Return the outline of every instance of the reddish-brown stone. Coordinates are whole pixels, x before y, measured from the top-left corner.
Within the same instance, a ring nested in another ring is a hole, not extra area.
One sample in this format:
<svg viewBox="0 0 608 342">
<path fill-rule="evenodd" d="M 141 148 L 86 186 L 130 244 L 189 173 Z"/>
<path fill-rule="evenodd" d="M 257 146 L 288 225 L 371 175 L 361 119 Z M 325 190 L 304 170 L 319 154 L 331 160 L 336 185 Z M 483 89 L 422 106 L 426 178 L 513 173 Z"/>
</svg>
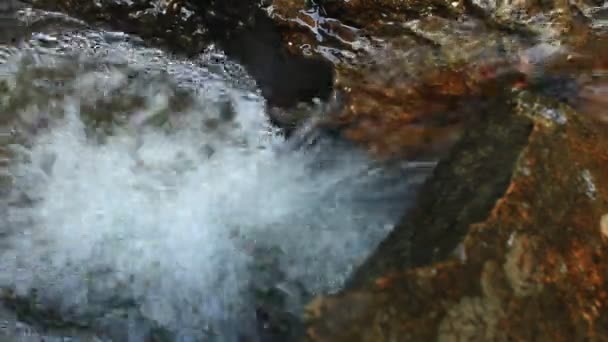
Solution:
<svg viewBox="0 0 608 342">
<path fill-rule="evenodd" d="M 560 123 L 545 119 L 543 105 L 535 111 L 527 109 L 513 115 L 530 116 L 534 126 L 528 141 L 512 171 L 513 177 L 505 193 L 496 203 L 485 221 L 471 224 L 464 238 L 461 254 L 446 261 L 410 270 L 394 270 L 388 275 L 364 286 L 349 290 L 337 296 L 317 300 L 314 313 L 309 316 L 309 339 L 317 341 L 456 340 L 469 338 L 473 340 L 545 340 L 558 341 L 581 340 L 606 340 L 608 335 L 608 239 L 601 234 L 601 217 L 608 212 L 608 131 L 590 118 L 582 116 L 564 107 L 559 107 L 566 122 Z M 342 321 L 342 313 L 358 303 L 361 297 L 366 299 L 365 310 L 353 313 Z"/>
<path fill-rule="evenodd" d="M 534 33 L 543 27 L 552 27 L 547 31 L 565 44 L 561 52 L 542 58 L 543 72 L 569 77 L 600 68 L 606 69 L 605 39 L 593 34 L 579 12 L 587 5 L 580 3 L 571 9 L 565 2 L 557 1 L 544 4 L 522 1 L 483 15 L 471 3 L 459 1 L 325 1 L 323 7 L 306 9 L 301 1 L 275 0 L 270 13 L 283 28 L 285 42 L 293 53 L 325 57 L 336 65 L 337 77 L 335 88 L 345 94 L 344 105 L 335 115 L 330 125 L 341 127 L 345 137 L 363 145 L 379 156 L 405 156 L 434 155 L 447 149 L 460 135 L 463 122 L 467 121 L 472 106 L 481 98 L 490 97 L 508 87 L 523 89 L 528 86 L 524 76 L 538 73 L 538 64 L 528 64 L 524 50 L 530 46 Z M 576 107 L 599 117 L 608 117 L 604 109 L 606 101 L 595 93 L 599 83 L 580 79 L 580 92 L 576 96 Z M 528 24 L 527 19 L 542 12 L 553 13 L 542 23 Z M 530 30 L 508 30 L 528 25 Z M 514 14 L 518 8 L 526 15 Z M 466 24 L 455 24 L 457 18 Z"/>
</svg>

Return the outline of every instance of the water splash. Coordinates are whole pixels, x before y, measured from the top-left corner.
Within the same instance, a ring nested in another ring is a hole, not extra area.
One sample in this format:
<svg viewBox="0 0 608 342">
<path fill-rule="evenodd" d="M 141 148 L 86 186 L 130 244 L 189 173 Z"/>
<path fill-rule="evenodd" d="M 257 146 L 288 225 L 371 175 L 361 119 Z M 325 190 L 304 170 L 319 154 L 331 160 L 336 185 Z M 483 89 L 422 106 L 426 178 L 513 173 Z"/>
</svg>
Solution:
<svg viewBox="0 0 608 342">
<path fill-rule="evenodd" d="M 229 73 L 215 74 L 203 63 L 181 62 L 162 53 L 133 44 L 131 38 L 89 31 L 71 36 L 54 35 L 52 51 L 23 51 L 1 67 L 6 88 L 2 123 L 16 131 L 14 139 L 0 147 L 10 155 L 11 188 L 0 202 L 2 241 L 0 287 L 18 297 L 37 302 L 41 308 L 52 308 L 60 319 L 98 328 L 118 340 L 139 340 L 155 326 L 174 333 L 173 339 L 217 337 L 221 342 L 254 337 L 259 319 L 255 309 L 274 305 L 263 302 L 258 296 L 276 290 L 287 295 L 280 308 L 295 315 L 309 295 L 337 291 L 350 273 L 387 234 L 403 210 L 413 188 L 402 170 L 378 168 L 362 154 L 347 148 L 322 143 L 311 149 L 284 152 L 285 141 L 267 124 L 263 100 L 246 89 L 235 87 Z M 102 120 L 112 129 L 100 129 Z M 158 72 L 166 65 L 169 73 Z"/>
</svg>

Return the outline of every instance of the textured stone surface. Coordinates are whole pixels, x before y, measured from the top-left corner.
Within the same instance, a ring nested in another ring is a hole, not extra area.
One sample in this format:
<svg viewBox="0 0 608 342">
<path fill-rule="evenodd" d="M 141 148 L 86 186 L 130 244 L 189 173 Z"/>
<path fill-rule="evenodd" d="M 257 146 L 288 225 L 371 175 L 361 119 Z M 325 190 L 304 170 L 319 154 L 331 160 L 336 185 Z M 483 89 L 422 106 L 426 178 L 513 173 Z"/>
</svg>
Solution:
<svg viewBox="0 0 608 342">
<path fill-rule="evenodd" d="M 430 182 L 439 188 L 435 202 L 421 201 L 416 213 L 403 222 L 361 269 L 352 288 L 336 296 L 320 299 L 310 306 L 308 339 L 317 341 L 464 340 L 605 340 L 608 336 L 608 262 L 608 239 L 602 235 L 602 220 L 608 208 L 608 179 L 605 172 L 608 168 L 608 136 L 604 126 L 563 106 L 544 99 L 536 99 L 524 92 L 516 96 L 512 113 L 501 123 L 507 140 L 521 139 L 520 131 L 507 129 L 528 121 L 532 126 L 522 146 L 512 146 L 517 158 L 506 158 L 504 168 L 496 173 L 510 176 L 503 194 L 493 199 L 481 195 L 486 187 L 495 188 L 493 179 L 477 178 L 476 169 L 487 167 L 476 164 L 491 162 L 475 157 L 484 151 L 469 146 L 486 146 L 493 159 L 505 159 L 505 153 L 494 149 L 501 145 L 482 133 L 472 138 L 471 145 L 455 147 L 454 156 L 464 149 L 472 163 L 464 166 L 447 158 L 442 167 L 454 170 L 451 180 L 433 178 Z M 458 188 L 472 180 L 476 178 L 478 192 L 470 191 L 456 217 L 450 216 L 449 205 L 437 206 L 437 202 L 449 203 Z M 473 202 L 482 200 L 489 205 L 482 215 L 475 217 L 466 214 Z M 398 233 L 412 231 L 411 245 L 403 247 L 404 237 Z M 421 267 L 408 269 L 408 262 Z"/>
<path fill-rule="evenodd" d="M 541 91 L 556 93 L 575 105 L 580 97 L 581 80 L 575 79 L 582 71 L 596 68 L 593 64 L 606 59 L 589 56 L 606 56 L 602 45 L 590 31 L 591 4 L 578 3 L 570 6 L 564 2 L 545 3 L 529 2 L 483 4 L 469 1 L 331 1 L 307 8 L 303 2 L 290 0 L 275 0 L 267 11 L 281 26 L 285 42 L 293 53 L 323 57 L 335 64 L 336 72 L 335 87 L 339 100 L 327 123 L 330 127 L 337 128 L 342 136 L 359 143 L 380 156 L 436 156 L 453 144 L 461 134 L 463 125 L 475 110 L 478 103 L 510 87 L 534 86 Z M 575 89 L 563 89 L 562 84 L 572 84 Z"/>
</svg>

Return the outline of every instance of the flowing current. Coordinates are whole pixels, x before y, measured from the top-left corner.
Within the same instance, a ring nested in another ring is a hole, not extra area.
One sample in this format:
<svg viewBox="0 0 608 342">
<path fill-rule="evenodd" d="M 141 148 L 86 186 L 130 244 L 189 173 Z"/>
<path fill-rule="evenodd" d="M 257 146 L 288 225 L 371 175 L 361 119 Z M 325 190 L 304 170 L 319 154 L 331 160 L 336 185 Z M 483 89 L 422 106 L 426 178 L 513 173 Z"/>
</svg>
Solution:
<svg viewBox="0 0 608 342">
<path fill-rule="evenodd" d="M 114 341 L 145 341 L 151 339 L 173 341 L 243 341 L 266 340 L 263 330 L 290 329 L 290 319 L 299 317 L 305 302 L 315 295 L 338 290 L 349 274 L 390 231 L 404 210 L 413 188 L 422 176 L 408 174 L 408 166 L 379 167 L 357 150 L 328 142 L 296 150 L 267 122 L 264 102 L 243 70 L 211 47 L 196 60 L 184 61 L 143 45 L 135 36 L 91 29 L 67 17 L 63 26 L 52 25 L 2 46 L 0 72 L 0 293 L 3 301 L 43 334 L 58 326 L 74 327 Z M 22 9 L 20 22 L 57 15 Z M 14 326 L 0 329 L 0 334 L 19 334 Z"/>
</svg>

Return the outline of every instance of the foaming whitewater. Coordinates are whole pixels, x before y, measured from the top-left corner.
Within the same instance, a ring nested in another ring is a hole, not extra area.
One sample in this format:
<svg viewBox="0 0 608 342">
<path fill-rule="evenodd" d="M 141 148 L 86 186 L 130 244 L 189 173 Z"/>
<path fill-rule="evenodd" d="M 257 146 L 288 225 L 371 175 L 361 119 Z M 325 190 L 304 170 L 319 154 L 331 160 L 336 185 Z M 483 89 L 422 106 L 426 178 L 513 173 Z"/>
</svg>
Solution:
<svg viewBox="0 0 608 342">
<path fill-rule="evenodd" d="M 0 285 L 5 297 L 28 302 L 51 318 L 94 329 L 117 340 L 141 341 L 153 331 L 163 330 L 169 340 L 256 340 L 261 322 L 266 326 L 282 311 L 296 318 L 311 295 L 337 291 L 351 272 L 385 236 L 402 213 L 412 188 L 401 170 L 387 170 L 375 166 L 362 154 L 347 148 L 322 143 L 306 150 L 285 150 L 286 142 L 267 123 L 264 103 L 257 95 L 213 74 L 207 65 L 175 60 L 155 50 L 138 47 L 115 35 L 90 32 L 86 34 L 69 33 L 84 52 L 68 58 L 55 52 L 76 49 L 57 36 L 50 40 L 60 48 L 46 54 L 23 52 L 1 66 L 4 85 L 7 89 L 2 98 L 3 130 L 12 137 L 0 147 L 0 154 L 9 156 L 1 171 L 11 179 L 0 201 L 0 268 Z M 171 65 L 169 73 L 157 74 L 148 57 L 151 53 Z M 85 48 L 95 44 L 95 51 L 118 51 L 122 60 Z"/>
</svg>

